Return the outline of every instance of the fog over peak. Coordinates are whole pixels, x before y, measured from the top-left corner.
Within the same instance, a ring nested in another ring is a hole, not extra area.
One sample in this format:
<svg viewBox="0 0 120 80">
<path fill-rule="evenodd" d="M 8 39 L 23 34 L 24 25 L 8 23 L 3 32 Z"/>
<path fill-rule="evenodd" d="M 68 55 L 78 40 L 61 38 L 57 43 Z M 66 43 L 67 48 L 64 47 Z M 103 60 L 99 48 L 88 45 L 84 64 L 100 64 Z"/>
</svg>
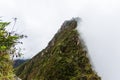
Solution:
<svg viewBox="0 0 120 80">
<path fill-rule="evenodd" d="M 119 37 L 120 31 L 120 23 L 120 1 L 118 0 L 58 0 L 9 0 L 1 0 L 0 3 L 0 9 L 1 11 L 0 16 L 6 17 L 5 18 L 5 20 L 12 21 L 13 16 L 18 18 L 15 29 L 16 30 L 20 33 L 22 33 L 28 35 L 28 38 L 23 40 L 24 44 L 23 43 L 23 47 L 27 50 L 23 51 L 24 55 L 22 58 L 31 58 L 41 50 L 45 48 L 54 35 L 58 30 L 63 22 L 72 18 L 73 17 L 79 17 L 83 20 L 81 21 L 79 29 L 80 33 L 84 40 L 88 49 L 90 56 L 97 72 L 99 73 L 102 78 L 102 80 L 119 80 L 119 76 L 120 72 L 119 73 L 120 67 L 119 61 L 120 59 L 120 35 Z"/>
</svg>

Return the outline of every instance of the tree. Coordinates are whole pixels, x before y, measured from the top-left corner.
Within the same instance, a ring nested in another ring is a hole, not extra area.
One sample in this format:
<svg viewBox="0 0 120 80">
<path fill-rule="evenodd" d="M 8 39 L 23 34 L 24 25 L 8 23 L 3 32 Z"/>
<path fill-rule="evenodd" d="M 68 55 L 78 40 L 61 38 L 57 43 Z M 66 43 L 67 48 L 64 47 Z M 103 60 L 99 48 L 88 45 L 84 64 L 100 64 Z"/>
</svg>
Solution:
<svg viewBox="0 0 120 80">
<path fill-rule="evenodd" d="M 20 56 L 20 53 L 16 47 L 17 44 L 21 44 L 23 43 L 19 41 L 20 39 L 26 37 L 26 36 L 18 34 L 13 31 L 10 32 L 6 30 L 6 27 L 11 23 L 9 22 L 5 22 L 1 21 L 0 24 L 0 80 L 14 80 L 14 76 L 15 76 L 13 72 L 13 69 L 11 56 L 14 57 L 14 55 L 19 56 Z"/>
</svg>

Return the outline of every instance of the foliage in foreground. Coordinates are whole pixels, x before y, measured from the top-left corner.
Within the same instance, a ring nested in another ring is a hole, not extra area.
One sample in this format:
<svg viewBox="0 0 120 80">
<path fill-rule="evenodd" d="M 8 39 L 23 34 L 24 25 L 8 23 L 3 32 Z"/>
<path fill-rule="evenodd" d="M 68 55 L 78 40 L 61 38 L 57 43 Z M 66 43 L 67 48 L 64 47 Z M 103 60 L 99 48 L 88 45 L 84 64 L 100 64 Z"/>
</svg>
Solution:
<svg viewBox="0 0 120 80">
<path fill-rule="evenodd" d="M 17 44 L 22 42 L 18 42 L 20 41 L 18 40 L 26 36 L 22 35 L 21 35 L 14 33 L 16 32 L 10 31 L 12 32 L 7 31 L 6 28 L 10 23 L 11 22 L 0 22 L 0 80 L 14 80 L 14 76 L 15 76 L 13 72 L 13 70 L 12 61 L 10 56 L 12 56 L 13 58 L 14 55 L 19 56 L 17 55 L 21 56 L 20 55 L 19 51 L 17 54 L 17 48 L 15 47 L 16 45 Z"/>
</svg>

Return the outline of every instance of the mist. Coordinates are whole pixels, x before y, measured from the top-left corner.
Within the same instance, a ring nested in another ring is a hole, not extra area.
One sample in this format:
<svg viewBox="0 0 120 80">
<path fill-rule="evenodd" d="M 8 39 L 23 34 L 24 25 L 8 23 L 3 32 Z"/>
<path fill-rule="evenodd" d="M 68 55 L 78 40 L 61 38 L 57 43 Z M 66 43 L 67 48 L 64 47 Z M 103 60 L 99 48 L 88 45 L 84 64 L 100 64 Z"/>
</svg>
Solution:
<svg viewBox="0 0 120 80">
<path fill-rule="evenodd" d="M 0 7 L 1 11 L 0 16 L 2 16 L 6 18 L 4 19 L 11 22 L 13 17 L 17 17 L 18 18 L 15 29 L 13 29 L 19 33 L 25 34 L 29 37 L 28 38 L 23 40 L 24 44 L 21 46 L 26 49 L 23 51 L 24 55 L 20 58 L 30 58 L 34 56 L 43 49 L 44 49 L 65 20 L 68 20 L 74 17 L 80 17 L 82 20 L 80 24 L 78 29 L 88 49 L 90 57 L 96 72 L 101 76 L 102 80 L 119 80 L 119 76 L 120 72 L 119 73 L 120 67 L 120 62 L 119 64 L 120 58 L 120 31 L 120 4 L 119 6 L 120 2 L 119 0 L 71 0 L 59 0 L 61 1 L 53 0 L 19 0 L 21 1 L 15 0 L 4 0 L 0 1 Z"/>
</svg>

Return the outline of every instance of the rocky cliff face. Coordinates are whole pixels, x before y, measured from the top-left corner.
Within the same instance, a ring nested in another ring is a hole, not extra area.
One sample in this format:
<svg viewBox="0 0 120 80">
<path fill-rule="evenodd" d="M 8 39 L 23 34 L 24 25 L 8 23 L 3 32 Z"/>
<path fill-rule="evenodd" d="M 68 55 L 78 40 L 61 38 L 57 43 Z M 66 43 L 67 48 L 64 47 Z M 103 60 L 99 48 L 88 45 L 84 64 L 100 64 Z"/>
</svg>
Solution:
<svg viewBox="0 0 120 80">
<path fill-rule="evenodd" d="M 77 26 L 77 21 L 76 19 L 72 19 L 72 20 L 65 21 L 61 27 L 50 42 L 49 41 L 48 46 L 35 56 L 30 60 L 26 62 L 20 66 L 16 69 L 16 75 L 20 77 L 23 80 L 101 80 L 101 79 L 92 68 L 90 63 L 89 58 L 87 55 L 87 49 L 83 42 L 83 41 L 80 36 L 76 28 Z"/>
</svg>

